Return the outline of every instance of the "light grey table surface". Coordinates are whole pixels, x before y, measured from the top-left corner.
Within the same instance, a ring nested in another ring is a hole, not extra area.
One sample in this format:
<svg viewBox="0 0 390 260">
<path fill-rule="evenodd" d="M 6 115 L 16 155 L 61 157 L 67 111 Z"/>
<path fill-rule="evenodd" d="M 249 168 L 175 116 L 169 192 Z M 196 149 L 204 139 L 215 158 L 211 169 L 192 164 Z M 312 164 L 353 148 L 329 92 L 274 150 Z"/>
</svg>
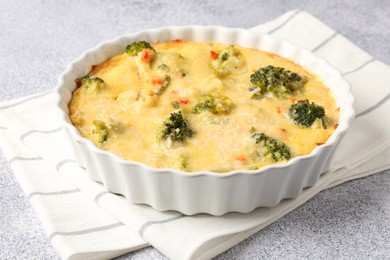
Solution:
<svg viewBox="0 0 390 260">
<path fill-rule="evenodd" d="M 248 28 L 273 19 L 291 9 L 302 9 L 314 15 L 381 61 L 390 64 L 390 0 L 363 1 L 311 1 L 307 0 L 285 1 L 229 1 L 225 0 L 199 1 L 150 0 L 146 1 L 43 1 L 18 1 L 0 0 L 0 100 L 7 100 L 52 89 L 56 84 L 57 77 L 73 59 L 77 58 L 83 51 L 96 45 L 101 41 L 113 38 L 121 34 L 148 28 L 172 25 L 198 24 Z M 390 259 L 390 170 L 363 179 L 352 181 L 322 192 L 294 211 L 217 257 L 219 259 Z M 0 259 L 59 259 L 47 238 L 37 217 L 16 180 L 4 156 L 0 152 Z M 124 255 L 120 259 L 166 259 L 163 255 L 153 248 L 149 247 Z"/>
</svg>

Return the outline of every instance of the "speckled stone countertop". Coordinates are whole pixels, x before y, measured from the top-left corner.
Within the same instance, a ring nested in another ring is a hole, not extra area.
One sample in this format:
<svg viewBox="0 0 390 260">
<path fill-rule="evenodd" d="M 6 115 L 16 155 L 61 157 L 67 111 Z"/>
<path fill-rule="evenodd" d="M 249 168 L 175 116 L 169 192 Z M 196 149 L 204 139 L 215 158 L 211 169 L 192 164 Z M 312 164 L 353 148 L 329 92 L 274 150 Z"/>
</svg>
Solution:
<svg viewBox="0 0 390 260">
<path fill-rule="evenodd" d="M 301 9 L 312 14 L 381 61 L 390 64 L 390 0 L 360 1 L 312 1 L 306 0 L 284 1 L 227 0 L 199 1 L 152 0 L 148 1 L 68 1 L 12 1 L 0 0 L 0 100 L 7 100 L 52 89 L 55 85 L 58 76 L 70 62 L 86 50 L 105 40 L 113 38 L 121 34 L 148 28 L 172 25 L 198 24 L 248 28 L 271 20 L 292 9 Z M 390 259 L 390 170 L 369 177 L 349 182 L 322 192 L 297 209 L 219 256 L 215 259 Z M 11 171 L 4 155 L 0 152 L 0 259 L 59 259 L 58 255 L 48 241 L 34 212 Z M 125 255 L 119 259 L 166 259 L 163 255 L 153 248 L 149 247 Z"/>
</svg>

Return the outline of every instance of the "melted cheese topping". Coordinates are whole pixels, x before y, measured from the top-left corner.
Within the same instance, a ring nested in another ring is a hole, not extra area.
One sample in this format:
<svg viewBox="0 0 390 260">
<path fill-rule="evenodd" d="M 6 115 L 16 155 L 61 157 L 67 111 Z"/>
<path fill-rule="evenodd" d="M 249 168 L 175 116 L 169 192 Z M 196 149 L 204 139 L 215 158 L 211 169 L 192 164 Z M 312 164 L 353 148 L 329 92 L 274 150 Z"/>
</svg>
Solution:
<svg viewBox="0 0 390 260">
<path fill-rule="evenodd" d="M 224 172 L 239 169 L 256 169 L 266 165 L 277 163 L 253 152 L 255 141 L 251 136 L 254 129 L 282 142 L 288 146 L 293 157 L 310 153 L 316 146 L 325 143 L 337 125 L 338 113 L 333 95 L 320 79 L 293 62 L 274 54 L 235 46 L 239 54 L 237 59 L 229 59 L 228 63 L 217 71 L 212 52 L 219 53 L 230 46 L 223 44 L 174 41 L 152 45 L 157 51 L 150 62 L 143 60 L 141 53 L 136 56 L 130 56 L 125 53 L 116 56 L 93 68 L 89 74 L 103 79 L 106 87 L 87 91 L 82 88 L 75 89 L 70 105 L 70 118 L 82 136 L 92 140 L 98 147 L 112 152 L 128 160 L 142 162 L 148 165 L 160 168 L 174 168 L 186 171 L 209 171 Z M 250 76 L 253 72 L 269 65 L 281 67 L 307 77 L 308 81 L 304 86 L 304 90 L 297 93 L 291 98 L 266 97 L 259 100 L 252 99 Z M 299 127 L 289 119 L 288 110 L 293 101 L 307 99 L 325 108 L 326 116 L 333 124 L 325 128 L 317 125 L 307 128 Z M 171 112 L 181 110 L 195 134 L 184 142 L 175 142 L 158 139 L 158 134 L 161 130 L 164 122 Z M 215 114 L 206 111 L 196 114 L 191 111 L 201 96 L 206 94 L 223 95 L 231 99 L 234 105 L 229 113 Z M 96 120 L 102 121 L 107 127 L 104 142 L 96 137 Z M 167 75 L 171 78 L 167 88 L 161 95 L 157 95 L 161 85 L 160 79 Z"/>
</svg>

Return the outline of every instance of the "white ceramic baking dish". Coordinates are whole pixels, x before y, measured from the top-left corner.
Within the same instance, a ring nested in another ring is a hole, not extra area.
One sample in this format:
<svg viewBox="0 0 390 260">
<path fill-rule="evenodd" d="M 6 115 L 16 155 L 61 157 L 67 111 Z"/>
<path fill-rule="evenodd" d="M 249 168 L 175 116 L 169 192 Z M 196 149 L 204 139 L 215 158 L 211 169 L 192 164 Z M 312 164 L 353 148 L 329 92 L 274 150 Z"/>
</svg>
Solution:
<svg viewBox="0 0 390 260">
<path fill-rule="evenodd" d="M 307 50 L 299 48 L 290 43 L 273 38 L 268 35 L 255 34 L 243 29 L 238 29 L 219 27 L 188 26 L 186 27 L 171 27 L 149 30 L 122 36 L 113 40 L 105 42 L 94 48 L 83 53 L 80 58 L 74 61 L 60 77 L 55 92 L 58 99 L 58 113 L 69 136 L 69 140 L 73 145 L 78 164 L 86 169 L 91 179 L 102 183 L 108 191 L 123 195 L 133 203 L 149 205 L 160 211 L 175 210 L 188 215 L 199 213 L 206 213 L 214 215 L 222 215 L 228 212 L 249 212 L 258 207 L 271 207 L 277 205 L 282 199 L 297 197 L 304 188 L 314 185 L 322 173 L 326 172 L 329 168 L 333 152 L 344 135 L 354 117 L 352 105 L 354 99 L 350 92 L 350 86 L 342 77 L 340 72 L 333 68 L 325 61 Z M 339 125 L 333 134 L 325 144 L 317 147 L 308 155 L 297 157 L 284 164 L 269 166 L 256 170 L 241 170 L 226 173 L 204 172 L 185 172 L 174 169 L 166 169 L 154 168 L 139 162 L 127 161 L 112 153 L 99 149 L 90 141 L 80 135 L 78 131 L 71 123 L 68 117 L 68 104 L 76 87 L 74 80 L 87 74 L 93 65 L 99 64 L 111 57 L 123 52 L 126 46 L 134 41 L 145 40 L 152 43 L 168 41 L 175 39 L 181 39 L 190 41 L 217 42 L 229 44 L 237 44 L 245 47 L 258 49 L 274 53 L 294 61 L 313 73 L 319 76 L 335 95 L 337 104 L 340 108 Z"/>
</svg>

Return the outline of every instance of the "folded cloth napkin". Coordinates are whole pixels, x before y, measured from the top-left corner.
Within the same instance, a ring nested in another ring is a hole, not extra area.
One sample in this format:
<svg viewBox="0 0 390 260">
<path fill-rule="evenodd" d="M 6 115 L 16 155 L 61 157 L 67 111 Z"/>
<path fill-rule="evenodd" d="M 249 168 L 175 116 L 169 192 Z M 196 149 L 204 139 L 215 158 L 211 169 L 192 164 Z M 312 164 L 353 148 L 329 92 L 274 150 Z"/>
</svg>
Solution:
<svg viewBox="0 0 390 260">
<path fill-rule="evenodd" d="M 111 258 L 148 245 L 152 245 L 168 257 L 174 259 L 205 259 L 213 257 L 226 250 L 293 210 L 322 190 L 352 179 L 363 177 L 390 168 L 390 122 L 383 120 L 383 114 L 390 112 L 390 89 L 388 83 L 390 79 L 390 68 L 369 55 L 309 14 L 298 10 L 294 10 L 285 14 L 273 21 L 249 30 L 259 33 L 267 33 L 273 36 L 289 40 L 296 44 L 309 49 L 323 57 L 340 70 L 352 86 L 352 91 L 356 98 L 355 108 L 357 115 L 348 133 L 337 150 L 330 170 L 321 176 L 320 180 L 313 187 L 305 189 L 299 197 L 283 201 L 274 208 L 259 208 L 248 214 L 230 213 L 220 217 L 216 217 L 205 214 L 186 216 L 174 211 L 159 212 L 146 205 L 133 205 L 120 196 L 107 192 L 101 184 L 89 180 L 84 169 L 77 165 L 65 139 L 65 133 L 55 112 L 52 91 L 11 101 L 0 103 L 0 144 L 21 186 L 36 212 L 52 244 L 62 259 L 98 259 Z"/>
</svg>

